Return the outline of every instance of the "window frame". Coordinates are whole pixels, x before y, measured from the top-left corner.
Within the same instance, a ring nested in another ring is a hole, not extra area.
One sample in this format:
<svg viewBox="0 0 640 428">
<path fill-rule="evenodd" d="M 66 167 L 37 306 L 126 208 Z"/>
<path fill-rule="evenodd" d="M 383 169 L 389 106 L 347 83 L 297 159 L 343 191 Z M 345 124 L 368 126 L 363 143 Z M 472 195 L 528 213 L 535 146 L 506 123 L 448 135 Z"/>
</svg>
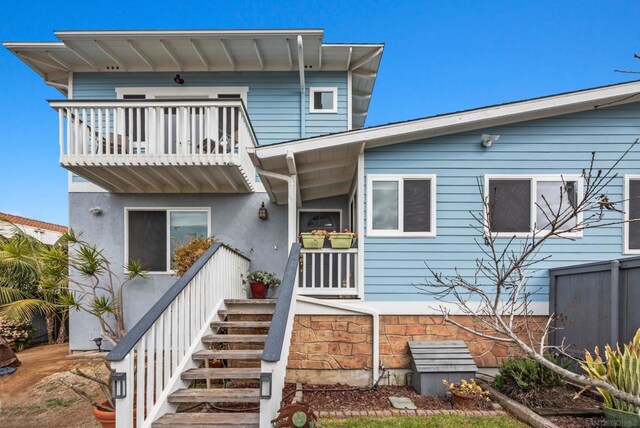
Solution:
<svg viewBox="0 0 640 428">
<path fill-rule="evenodd" d="M 167 260 L 166 258 L 167 267 L 167 271 L 148 271 L 149 274 L 171 275 L 175 274 L 175 270 L 171 270 L 171 246 L 170 237 L 171 233 L 170 226 L 170 212 L 207 212 L 207 237 L 211 236 L 211 207 L 124 207 L 124 266 L 129 262 L 129 211 L 164 211 L 166 215 L 166 248 Z"/>
<path fill-rule="evenodd" d="M 367 174 L 367 180 L 366 203 L 367 208 L 366 227 L 368 237 L 401 237 L 432 238 L 436 237 L 436 215 L 437 211 L 436 206 L 436 195 L 437 187 L 435 174 Z M 426 232 L 407 232 L 403 231 L 404 225 L 404 180 L 430 180 L 430 231 Z M 394 181 L 398 182 L 398 229 L 373 229 L 373 181 Z"/>
<path fill-rule="evenodd" d="M 536 203 L 537 195 L 537 182 L 542 181 L 554 181 L 577 182 L 577 192 L 579 201 L 584 195 L 583 187 L 584 181 L 582 174 L 485 174 L 483 182 L 483 200 L 488 202 L 489 194 L 489 180 L 530 180 L 531 191 L 530 192 L 530 232 L 494 232 L 490 230 L 487 223 L 484 228 L 485 232 L 497 237 L 498 238 L 529 238 L 533 236 L 535 223 L 537 215 L 537 207 Z M 578 238 L 583 237 L 583 231 L 578 232 L 564 234 L 565 237 Z M 483 218 L 488 220 L 487 206 L 483 202 Z M 579 224 L 583 219 L 582 213 L 578 213 L 578 221 Z M 535 234 L 542 232 L 548 229 L 539 229 L 535 228 Z"/>
<path fill-rule="evenodd" d="M 640 249 L 631 249 L 629 246 L 629 219 L 630 207 L 629 203 L 630 191 L 630 180 L 636 180 L 640 181 L 640 174 L 624 174 L 623 199 L 624 200 L 623 207 L 623 222 L 622 226 L 623 236 L 622 243 L 623 241 L 623 254 L 640 254 Z"/>
<path fill-rule="evenodd" d="M 329 113 L 329 114 L 338 112 L 338 87 L 309 87 L 309 113 Z M 314 106 L 314 95 L 319 92 L 333 92 L 333 105 L 331 109 L 316 109 Z"/>
</svg>

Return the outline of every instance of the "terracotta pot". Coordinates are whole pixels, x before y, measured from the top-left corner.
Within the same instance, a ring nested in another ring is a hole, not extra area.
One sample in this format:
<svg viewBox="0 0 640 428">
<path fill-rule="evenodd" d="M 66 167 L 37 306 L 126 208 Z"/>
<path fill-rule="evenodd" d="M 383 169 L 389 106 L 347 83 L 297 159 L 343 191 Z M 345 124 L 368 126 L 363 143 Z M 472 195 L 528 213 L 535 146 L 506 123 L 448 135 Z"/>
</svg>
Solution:
<svg viewBox="0 0 640 428">
<path fill-rule="evenodd" d="M 103 428 L 115 428 L 115 421 L 116 415 L 115 411 L 111 412 L 112 411 L 104 411 L 94 407 L 93 412 L 95 419 L 101 424 Z M 103 405 L 108 405 L 108 402 L 104 401 L 106 402 L 100 403 Z"/>
<path fill-rule="evenodd" d="M 476 406 L 476 396 L 471 396 L 459 394 L 453 391 L 451 391 L 454 406 L 462 410 L 473 410 Z"/>
<path fill-rule="evenodd" d="M 93 412 L 95 419 L 101 424 L 103 428 L 115 428 L 115 424 L 116 412 L 103 411 L 98 409 L 94 407 Z M 134 408 L 133 425 L 131 426 L 136 426 L 136 412 Z M 104 406 L 108 406 L 108 402 L 107 401 L 100 403 Z"/>
<path fill-rule="evenodd" d="M 263 283 L 255 282 L 250 282 L 250 288 L 252 296 L 255 299 L 265 299 L 267 294 L 268 289 L 269 287 Z"/>
</svg>

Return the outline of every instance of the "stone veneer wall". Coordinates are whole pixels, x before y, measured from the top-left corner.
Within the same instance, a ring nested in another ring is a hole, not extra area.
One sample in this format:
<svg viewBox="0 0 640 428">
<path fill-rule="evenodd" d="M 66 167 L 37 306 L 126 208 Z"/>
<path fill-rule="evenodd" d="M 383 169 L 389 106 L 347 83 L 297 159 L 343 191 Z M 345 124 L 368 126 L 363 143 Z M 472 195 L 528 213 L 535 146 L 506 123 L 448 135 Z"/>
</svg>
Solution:
<svg viewBox="0 0 640 428">
<path fill-rule="evenodd" d="M 367 315 L 296 315 L 290 349 L 288 365 L 288 380 L 312 381 L 316 377 L 319 383 L 326 379 L 330 383 L 344 375 L 344 370 L 372 370 L 372 317 Z M 464 340 L 479 367 L 497 367 L 506 356 L 516 354 L 517 350 L 514 346 L 475 336 L 451 324 L 445 324 L 442 316 L 408 315 L 399 316 L 380 316 L 380 361 L 388 369 L 410 369 L 411 361 L 407 341 L 422 340 Z M 470 325 L 472 318 L 465 316 L 453 316 L 454 320 L 464 325 Z M 321 373 L 325 370 L 336 371 L 343 374 L 326 377 Z M 303 370 L 310 370 L 317 374 L 311 376 L 303 376 Z M 537 317 L 534 321 L 539 322 L 547 317 Z"/>
</svg>

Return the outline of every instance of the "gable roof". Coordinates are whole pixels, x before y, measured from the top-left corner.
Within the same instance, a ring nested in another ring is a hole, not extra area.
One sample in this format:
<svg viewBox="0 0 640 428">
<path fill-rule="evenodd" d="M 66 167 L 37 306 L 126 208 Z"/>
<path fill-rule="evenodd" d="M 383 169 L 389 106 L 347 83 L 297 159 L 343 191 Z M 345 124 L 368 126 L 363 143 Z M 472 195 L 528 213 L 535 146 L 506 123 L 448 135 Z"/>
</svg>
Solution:
<svg viewBox="0 0 640 428">
<path fill-rule="evenodd" d="M 41 221 L 24 217 L 0 212 L 0 222 L 7 221 L 17 225 L 32 227 L 38 229 L 42 229 L 56 232 L 63 233 L 67 232 L 68 228 L 64 226 L 52 223 Z"/>
<path fill-rule="evenodd" d="M 305 172 L 302 177 L 298 174 L 302 200 L 306 200 L 347 194 L 351 188 L 356 169 L 358 154 L 365 149 L 475 130 L 624 104 L 640 102 L 640 80 L 628 82 L 483 107 L 337 133 L 253 148 L 248 151 L 257 169 L 280 174 L 293 174 L 292 170 Z M 282 182 L 262 176 L 267 191 L 274 202 L 286 203 L 286 187 Z"/>
<path fill-rule="evenodd" d="M 55 31 L 58 42 L 5 42 L 4 46 L 16 55 L 27 65 L 44 78 L 46 83 L 57 88 L 66 95 L 69 89 L 69 72 L 207 72 L 262 71 L 351 71 L 354 96 L 352 102 L 352 121 L 354 128 L 363 127 L 384 47 L 381 43 L 358 43 L 340 44 L 323 42 L 324 33 L 323 29 L 303 29 L 257 30 L 173 30 L 131 31 Z"/>
</svg>

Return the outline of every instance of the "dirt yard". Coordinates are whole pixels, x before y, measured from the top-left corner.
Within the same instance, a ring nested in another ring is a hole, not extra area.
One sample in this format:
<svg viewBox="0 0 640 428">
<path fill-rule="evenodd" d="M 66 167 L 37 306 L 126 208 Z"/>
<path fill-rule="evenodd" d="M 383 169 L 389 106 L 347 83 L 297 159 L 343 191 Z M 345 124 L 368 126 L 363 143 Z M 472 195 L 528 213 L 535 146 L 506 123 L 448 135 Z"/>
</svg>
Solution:
<svg viewBox="0 0 640 428">
<path fill-rule="evenodd" d="M 97 388 L 83 379 L 79 379 L 67 371 L 73 368 L 81 367 L 86 369 L 93 366 L 102 367 L 101 361 L 68 357 L 68 346 L 64 345 L 45 345 L 32 348 L 17 354 L 22 364 L 13 375 L 0 377 L 0 427 L 6 428 L 13 427 L 99 427 L 93 417 L 90 404 L 79 397 L 72 391 L 60 383 L 60 381 L 70 381 L 76 384 L 85 384 L 81 387 L 86 389 L 97 395 Z"/>
</svg>

